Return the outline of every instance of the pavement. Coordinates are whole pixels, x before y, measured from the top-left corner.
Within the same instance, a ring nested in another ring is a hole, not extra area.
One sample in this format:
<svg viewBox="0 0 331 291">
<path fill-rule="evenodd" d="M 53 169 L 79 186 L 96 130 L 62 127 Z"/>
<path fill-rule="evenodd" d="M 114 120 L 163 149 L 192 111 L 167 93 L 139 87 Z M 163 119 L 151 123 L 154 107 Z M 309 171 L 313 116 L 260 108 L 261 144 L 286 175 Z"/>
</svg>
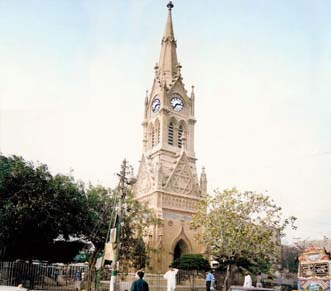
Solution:
<svg viewBox="0 0 331 291">
<path fill-rule="evenodd" d="M 19 287 L 11 286 L 0 285 L 0 291 L 26 291 L 29 289 Z"/>
</svg>

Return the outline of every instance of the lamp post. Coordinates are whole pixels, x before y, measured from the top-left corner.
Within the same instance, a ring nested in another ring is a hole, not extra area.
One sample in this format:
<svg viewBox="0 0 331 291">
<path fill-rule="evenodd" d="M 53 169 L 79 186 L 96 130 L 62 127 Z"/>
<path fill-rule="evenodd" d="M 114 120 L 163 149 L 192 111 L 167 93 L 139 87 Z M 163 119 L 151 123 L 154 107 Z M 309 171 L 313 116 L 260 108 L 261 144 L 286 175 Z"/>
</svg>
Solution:
<svg viewBox="0 0 331 291">
<path fill-rule="evenodd" d="M 121 227 L 123 212 L 123 204 L 125 200 L 126 196 L 127 189 L 127 185 L 133 185 L 136 181 L 136 179 L 132 177 L 127 178 L 126 173 L 127 175 L 127 163 L 126 159 L 124 159 L 121 166 L 121 171 L 118 175 L 120 179 L 119 184 L 119 191 L 120 197 L 118 206 L 117 213 L 115 220 L 116 220 L 116 237 L 115 246 L 114 259 L 112 263 L 112 267 L 110 285 L 109 291 L 115 291 L 115 287 L 117 275 L 119 271 L 119 259 L 120 243 Z"/>
</svg>

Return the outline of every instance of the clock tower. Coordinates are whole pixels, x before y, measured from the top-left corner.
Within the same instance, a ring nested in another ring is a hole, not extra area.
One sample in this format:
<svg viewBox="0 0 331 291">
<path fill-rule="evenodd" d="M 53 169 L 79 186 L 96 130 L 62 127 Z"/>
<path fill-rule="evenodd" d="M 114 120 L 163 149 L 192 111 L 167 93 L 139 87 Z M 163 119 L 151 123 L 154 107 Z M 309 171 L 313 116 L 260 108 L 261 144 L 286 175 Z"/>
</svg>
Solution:
<svg viewBox="0 0 331 291">
<path fill-rule="evenodd" d="M 194 149 L 195 103 L 194 86 L 189 95 L 185 88 L 181 71 L 182 67 L 178 61 L 176 49 L 177 43 L 175 39 L 172 18 L 172 11 L 173 5 L 171 1 L 167 4 L 168 12 L 167 20 L 161 43 L 161 49 L 159 61 L 154 67 L 155 75 L 150 93 L 146 96 L 144 104 L 143 137 L 143 151 L 138 172 L 137 181 L 133 189 L 136 199 L 147 204 L 155 211 L 162 221 L 161 225 L 151 229 L 147 242 L 155 251 L 150 254 L 152 272 L 165 272 L 172 261 L 184 254 L 202 253 L 205 249 L 194 240 L 195 231 L 190 228 L 190 223 L 192 216 L 196 211 L 196 205 L 202 198 L 202 194 L 207 192 L 207 182 L 206 175 L 203 168 L 199 181 L 196 168 L 196 158 Z"/>
</svg>

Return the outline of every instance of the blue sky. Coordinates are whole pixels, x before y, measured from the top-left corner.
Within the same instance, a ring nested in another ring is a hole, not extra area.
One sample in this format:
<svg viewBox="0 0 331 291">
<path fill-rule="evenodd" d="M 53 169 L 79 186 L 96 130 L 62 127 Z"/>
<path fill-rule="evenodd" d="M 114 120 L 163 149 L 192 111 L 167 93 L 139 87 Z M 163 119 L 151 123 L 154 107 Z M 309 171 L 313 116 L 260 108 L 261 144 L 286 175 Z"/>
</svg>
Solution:
<svg viewBox="0 0 331 291">
<path fill-rule="evenodd" d="M 175 33 L 178 43 L 178 57 L 183 67 L 182 71 L 187 90 L 193 83 L 196 87 L 197 102 L 196 151 L 199 169 L 206 165 L 210 191 L 235 186 L 243 190 L 267 191 L 283 208 L 286 215 L 292 214 L 299 218 L 299 230 L 287 237 L 316 238 L 331 237 L 329 215 L 331 180 L 331 34 L 329 17 L 331 6 L 329 1 L 306 1 L 208 0 L 200 1 L 176 0 L 173 15 Z M 69 172 L 71 168 L 78 179 L 114 186 L 121 161 L 126 156 L 136 168 L 141 154 L 143 106 L 145 92 L 152 84 L 154 63 L 158 61 L 161 40 L 166 18 L 166 1 L 157 0 L 95 1 L 42 0 L 36 1 L 0 0 L 0 150 L 6 154 L 18 154 L 30 160 L 47 163 L 53 172 Z"/>
</svg>

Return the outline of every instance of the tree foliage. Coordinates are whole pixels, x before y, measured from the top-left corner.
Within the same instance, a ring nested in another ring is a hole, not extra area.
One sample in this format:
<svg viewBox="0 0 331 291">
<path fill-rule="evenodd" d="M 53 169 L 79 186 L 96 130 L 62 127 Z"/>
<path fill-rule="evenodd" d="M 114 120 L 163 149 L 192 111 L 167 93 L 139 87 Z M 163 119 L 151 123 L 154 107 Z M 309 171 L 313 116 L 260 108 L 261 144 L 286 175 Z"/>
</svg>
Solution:
<svg viewBox="0 0 331 291">
<path fill-rule="evenodd" d="M 148 207 L 147 204 L 143 204 L 134 199 L 132 192 L 129 191 L 126 196 L 126 210 L 123 219 L 123 224 L 121 236 L 121 249 L 120 256 L 122 260 L 128 263 L 121 267 L 124 267 L 126 272 L 128 267 L 140 268 L 149 265 L 149 259 L 148 254 L 150 250 L 148 245 L 147 247 L 142 239 L 147 236 L 152 227 L 160 224 L 160 220 L 156 215 L 153 210 Z"/>
<path fill-rule="evenodd" d="M 54 240 L 60 235 L 67 239 L 70 235 L 77 236 L 81 235 L 84 230 L 82 220 L 81 209 L 85 208 L 85 198 L 82 194 L 83 190 L 82 184 L 74 182 L 73 177 L 61 175 L 52 176 L 49 171 L 46 165 L 40 164 L 36 166 L 20 157 L 15 156 L 7 157 L 0 155 L 0 226 L 0 248 L 4 257 L 8 259 L 13 259 L 17 258 L 26 259 L 40 258 L 45 259 L 51 254 L 50 250 L 54 245 Z"/>
<path fill-rule="evenodd" d="M 189 280 L 191 288 L 191 290 L 194 290 L 195 280 L 199 273 L 199 271 L 205 271 L 210 269 L 210 266 L 208 260 L 204 258 L 201 254 L 189 254 L 187 255 L 183 255 L 179 258 L 175 260 L 172 264 L 173 267 L 183 270 L 191 271 L 192 272 L 188 272 L 181 275 L 181 279 Z"/>
<path fill-rule="evenodd" d="M 100 185 L 94 186 L 91 183 L 86 190 L 86 208 L 83 212 L 85 226 L 84 237 L 86 240 L 91 241 L 97 250 L 98 251 L 103 248 L 105 241 L 106 241 L 109 225 L 116 206 L 116 197 L 111 189 L 106 188 Z"/>
<path fill-rule="evenodd" d="M 123 207 L 122 228 L 120 240 L 121 241 L 120 254 L 120 260 L 125 261 L 125 265 L 121 265 L 127 271 L 129 267 L 139 268 L 140 266 L 148 264 L 148 250 L 142 238 L 146 235 L 150 227 L 159 223 L 158 219 L 152 210 L 145 205 L 140 203 L 134 199 L 132 194 L 129 190 L 126 195 Z M 107 238 L 107 234 L 110 227 L 115 225 L 116 211 L 121 193 L 116 189 L 113 190 L 107 189 L 102 186 L 96 186 L 90 185 L 86 192 L 87 196 L 86 222 L 85 225 L 85 238 L 93 243 L 95 247 L 94 253 L 91 257 L 91 264 L 94 264 L 98 253 L 102 251 Z"/>
<path fill-rule="evenodd" d="M 100 185 L 96 186 L 90 184 L 86 187 L 83 183 L 75 181 L 71 175 L 52 175 L 45 164 L 34 164 L 25 160 L 21 157 L 15 156 L 6 157 L 0 154 L 0 254 L 3 259 L 39 259 L 61 261 L 69 261 L 73 259 L 75 253 L 73 246 L 81 248 L 81 244 L 71 244 L 68 253 L 71 257 L 65 258 L 60 254 L 53 251 L 60 248 L 55 246 L 55 239 L 62 237 L 64 241 L 72 237 L 85 241 L 93 242 L 94 252 L 91 258 L 91 264 L 94 264 L 97 254 L 102 250 L 107 237 L 109 225 L 113 223 L 114 215 L 119 197 L 117 189 L 113 191 Z M 122 247 L 125 251 L 121 253 L 122 259 L 129 259 L 134 264 L 140 264 L 146 261 L 146 249 L 142 237 L 153 223 L 158 222 L 154 214 L 144 205 L 133 199 L 132 195 L 128 192 L 126 202 L 127 211 L 123 221 L 124 225 L 121 239 Z M 60 243 L 62 252 L 64 254 L 64 243 Z M 138 259 L 137 252 L 141 252 Z"/>
<path fill-rule="evenodd" d="M 285 227 L 295 221 L 294 216 L 288 219 L 282 220 L 282 215 L 281 208 L 277 206 L 269 196 L 253 192 L 240 192 L 234 188 L 233 189 L 221 191 L 216 191 L 213 196 L 207 195 L 204 200 L 200 203 L 197 214 L 193 218 L 192 227 L 202 229 L 202 234 L 196 238 L 207 247 L 207 252 L 222 264 L 228 266 L 232 264 L 240 265 L 244 266 L 248 269 L 252 268 L 256 270 L 259 265 L 267 267 L 278 258 L 280 251 L 279 247 L 280 237 L 284 232 Z"/>
<path fill-rule="evenodd" d="M 184 270 L 190 270 L 205 271 L 211 268 L 210 267 L 208 260 L 204 258 L 201 254 L 187 254 L 189 255 L 184 255 L 177 259 L 172 263 L 173 267 L 178 268 Z"/>
</svg>

